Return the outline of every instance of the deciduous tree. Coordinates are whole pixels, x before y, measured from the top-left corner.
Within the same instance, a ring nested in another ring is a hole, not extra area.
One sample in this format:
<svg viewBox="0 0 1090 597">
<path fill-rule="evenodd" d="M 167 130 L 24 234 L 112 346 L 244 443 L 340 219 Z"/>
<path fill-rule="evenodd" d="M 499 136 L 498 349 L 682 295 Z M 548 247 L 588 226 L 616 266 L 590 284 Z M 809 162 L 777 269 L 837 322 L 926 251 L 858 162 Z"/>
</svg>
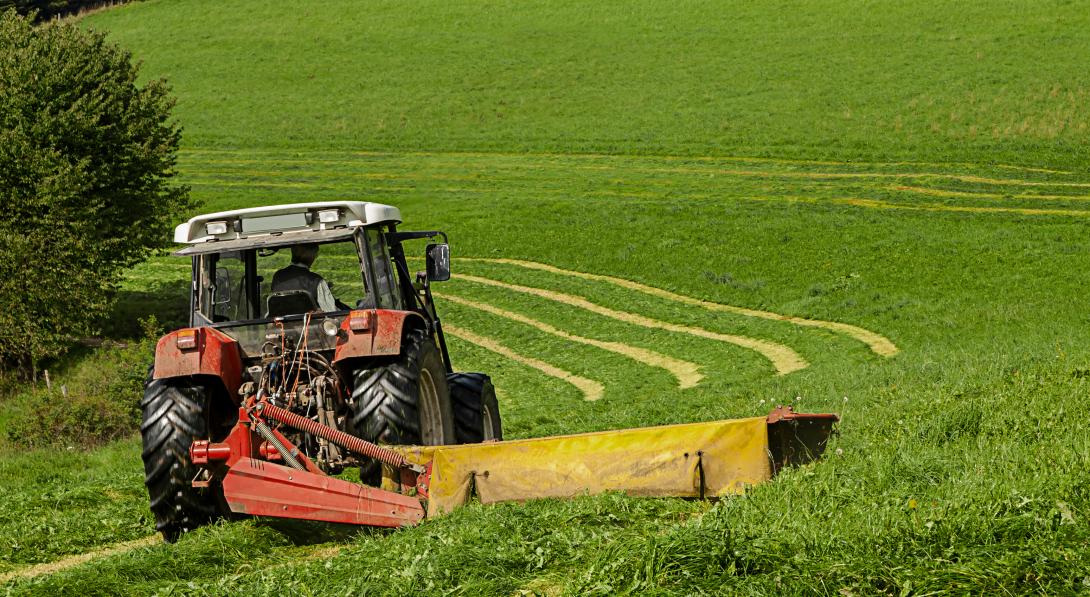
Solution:
<svg viewBox="0 0 1090 597">
<path fill-rule="evenodd" d="M 164 81 L 138 82 L 138 68 L 129 52 L 107 41 L 103 34 L 60 22 L 39 26 L 9 10 L 0 15 L 0 346 L 0 362 L 28 369 L 41 359 L 61 353 L 72 339 L 93 333 L 97 323 L 107 313 L 122 272 L 169 242 L 170 225 L 191 206 L 187 188 L 172 183 L 181 129 L 170 117 L 174 102 Z"/>
</svg>

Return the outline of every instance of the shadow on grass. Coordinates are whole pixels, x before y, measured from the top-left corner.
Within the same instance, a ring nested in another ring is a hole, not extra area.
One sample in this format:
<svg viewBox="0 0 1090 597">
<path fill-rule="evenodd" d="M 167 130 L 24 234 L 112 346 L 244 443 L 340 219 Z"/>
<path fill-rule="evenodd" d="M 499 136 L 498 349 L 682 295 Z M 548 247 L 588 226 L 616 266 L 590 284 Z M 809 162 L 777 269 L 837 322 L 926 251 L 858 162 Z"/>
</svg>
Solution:
<svg viewBox="0 0 1090 597">
<path fill-rule="evenodd" d="M 158 281 L 148 285 L 144 290 L 123 290 L 118 292 L 113 309 L 108 319 L 103 323 L 102 332 L 104 337 L 115 340 L 137 338 L 144 334 L 139 321 L 153 315 L 165 331 L 185 327 L 188 323 L 189 295 L 189 283 L 186 279 L 166 282 Z"/>
<path fill-rule="evenodd" d="M 283 535 L 288 541 L 297 546 L 303 546 L 334 542 L 348 542 L 362 536 L 370 537 L 388 534 L 391 530 L 371 527 L 311 521 L 269 518 L 256 518 L 255 522 L 256 526 L 269 528 Z"/>
</svg>

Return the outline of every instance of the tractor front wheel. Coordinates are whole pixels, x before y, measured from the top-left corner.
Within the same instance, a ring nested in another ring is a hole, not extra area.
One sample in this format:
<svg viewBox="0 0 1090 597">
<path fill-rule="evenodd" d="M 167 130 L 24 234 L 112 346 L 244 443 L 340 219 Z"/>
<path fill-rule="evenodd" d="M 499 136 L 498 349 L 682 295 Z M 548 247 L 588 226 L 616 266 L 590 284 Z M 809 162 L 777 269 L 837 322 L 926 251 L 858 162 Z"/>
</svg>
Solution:
<svg viewBox="0 0 1090 597">
<path fill-rule="evenodd" d="M 401 357 L 383 366 L 361 368 L 354 373 L 351 398 L 352 410 L 352 426 L 358 436 L 369 441 L 388 444 L 439 445 L 455 443 L 454 421 L 444 365 L 438 349 L 429 334 L 422 330 L 413 330 L 405 335 Z M 361 480 L 376 486 L 381 479 L 381 465 L 376 461 L 368 461 L 361 466 Z"/>
<path fill-rule="evenodd" d="M 148 380 L 141 405 L 143 418 L 141 429 L 143 444 L 142 456 L 145 469 L 145 483 L 149 493 L 151 509 L 155 516 L 157 529 L 167 542 L 174 542 L 183 533 L 213 521 L 227 513 L 221 489 L 214 483 L 206 489 L 193 488 L 192 482 L 199 469 L 191 462 L 189 452 L 192 441 L 210 438 L 209 393 L 207 389 L 194 381 L 179 379 L 164 380 Z"/>
</svg>

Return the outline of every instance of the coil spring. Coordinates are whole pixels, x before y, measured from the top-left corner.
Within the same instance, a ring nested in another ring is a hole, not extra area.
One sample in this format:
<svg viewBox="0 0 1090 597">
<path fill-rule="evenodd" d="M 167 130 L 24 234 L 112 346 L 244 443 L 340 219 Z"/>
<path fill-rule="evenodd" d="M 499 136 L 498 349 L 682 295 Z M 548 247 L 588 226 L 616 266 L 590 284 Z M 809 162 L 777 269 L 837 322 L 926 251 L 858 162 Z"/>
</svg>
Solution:
<svg viewBox="0 0 1090 597">
<path fill-rule="evenodd" d="M 399 453 L 332 428 L 310 419 L 301 416 L 267 402 L 259 405 L 260 412 L 266 416 L 298 430 L 323 438 L 352 452 L 366 456 L 398 468 L 407 468 L 418 471 L 419 467 L 411 464 Z"/>
</svg>

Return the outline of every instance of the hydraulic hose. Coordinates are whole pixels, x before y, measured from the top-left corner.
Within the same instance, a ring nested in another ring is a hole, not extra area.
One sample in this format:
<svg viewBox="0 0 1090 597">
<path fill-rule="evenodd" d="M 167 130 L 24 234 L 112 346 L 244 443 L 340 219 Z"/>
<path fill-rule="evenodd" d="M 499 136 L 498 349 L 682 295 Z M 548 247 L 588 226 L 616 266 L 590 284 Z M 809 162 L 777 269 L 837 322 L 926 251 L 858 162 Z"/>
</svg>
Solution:
<svg viewBox="0 0 1090 597">
<path fill-rule="evenodd" d="M 407 468 L 421 474 L 424 469 L 407 461 L 404 456 L 392 450 L 385 448 L 301 416 L 267 402 L 257 404 L 257 408 L 262 415 L 296 429 L 325 439 L 352 452 L 371 458 L 398 468 Z"/>
</svg>

